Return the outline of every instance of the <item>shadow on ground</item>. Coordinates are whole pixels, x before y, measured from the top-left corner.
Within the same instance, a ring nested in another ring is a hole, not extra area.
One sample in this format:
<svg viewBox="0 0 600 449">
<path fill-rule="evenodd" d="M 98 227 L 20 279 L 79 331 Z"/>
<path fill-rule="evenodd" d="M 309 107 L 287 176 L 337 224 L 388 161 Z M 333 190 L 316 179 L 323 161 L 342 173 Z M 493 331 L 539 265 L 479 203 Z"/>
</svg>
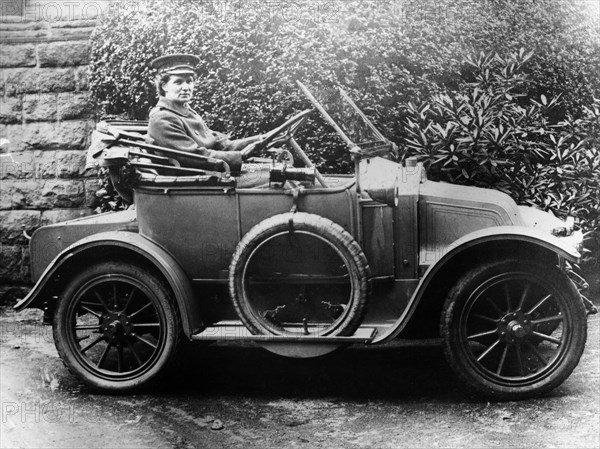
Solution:
<svg viewBox="0 0 600 449">
<path fill-rule="evenodd" d="M 400 348 L 389 347 L 373 348 L 350 348 L 317 358 L 307 359 L 293 359 L 275 355 L 261 348 L 247 346 L 233 347 L 216 344 L 208 346 L 194 344 L 182 350 L 181 359 L 153 386 L 138 392 L 142 394 L 215 398 L 225 396 L 248 396 L 265 399 L 274 398 L 311 398 L 334 397 L 340 400 L 358 401 L 379 399 L 409 401 L 427 399 L 438 401 L 451 401 L 468 399 L 467 393 L 459 387 L 458 382 L 445 362 L 442 349 L 438 347 Z"/>
</svg>

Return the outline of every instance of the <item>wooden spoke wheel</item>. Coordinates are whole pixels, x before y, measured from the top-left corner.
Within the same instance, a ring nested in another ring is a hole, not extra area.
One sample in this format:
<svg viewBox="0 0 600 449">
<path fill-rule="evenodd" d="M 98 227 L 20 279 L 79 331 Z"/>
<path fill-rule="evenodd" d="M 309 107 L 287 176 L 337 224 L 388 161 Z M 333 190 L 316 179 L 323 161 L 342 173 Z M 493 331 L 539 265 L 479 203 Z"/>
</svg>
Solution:
<svg viewBox="0 0 600 449">
<path fill-rule="evenodd" d="M 91 386 L 112 391 L 126 390 L 141 386 L 156 376 L 172 358 L 179 341 L 180 321 L 169 290 L 151 273 L 141 268 L 122 262 L 106 262 L 91 267 L 79 273 L 68 285 L 61 296 L 54 321 L 54 337 L 59 354 L 71 371 Z"/>
<path fill-rule="evenodd" d="M 542 394 L 556 387 L 566 379 L 578 363 L 584 348 L 586 337 L 586 317 L 584 307 L 577 291 L 566 275 L 556 267 L 525 263 L 514 260 L 487 264 L 468 273 L 460 280 L 451 292 L 445 306 L 442 318 L 442 331 L 445 341 L 445 350 L 448 361 L 459 377 L 471 388 L 490 397 L 509 400 Z"/>
</svg>

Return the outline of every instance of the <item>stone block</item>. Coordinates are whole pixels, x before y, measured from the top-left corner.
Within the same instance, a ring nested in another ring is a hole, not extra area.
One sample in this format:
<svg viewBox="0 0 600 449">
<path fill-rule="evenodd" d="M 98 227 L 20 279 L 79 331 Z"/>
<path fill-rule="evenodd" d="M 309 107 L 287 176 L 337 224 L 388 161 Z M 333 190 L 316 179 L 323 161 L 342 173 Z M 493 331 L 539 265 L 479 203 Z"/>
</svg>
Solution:
<svg viewBox="0 0 600 449">
<path fill-rule="evenodd" d="M 12 96 L 20 94 L 29 93 L 58 92 L 67 92 L 75 90 L 77 85 L 76 75 L 76 68 L 71 67 L 69 68 L 12 69 L 4 69 L 4 80 L 1 80 L 0 91 Z"/>
<path fill-rule="evenodd" d="M 65 28 L 57 29 L 59 28 L 52 29 L 52 36 L 54 40 L 59 41 L 88 41 L 95 28 L 96 27 L 78 27 L 76 28 Z"/>
<path fill-rule="evenodd" d="M 88 208 L 83 208 L 79 209 L 57 209 L 45 211 L 41 211 L 41 225 L 44 226 L 51 224 L 54 224 L 83 217 L 91 214 L 91 210 Z"/>
<path fill-rule="evenodd" d="M 21 278 L 23 282 L 31 282 L 31 268 L 29 244 L 22 247 L 21 268 Z"/>
<path fill-rule="evenodd" d="M 27 247 L 19 245 L 0 245 L 0 283 L 5 283 L 9 282 L 16 283 L 29 281 L 28 252 Z"/>
<path fill-rule="evenodd" d="M 119 2 L 112 0 L 90 0 L 68 1 L 44 0 L 28 0 L 22 9 L 22 15 L 30 20 L 44 21 L 50 23 L 51 26 L 59 26 L 63 25 L 67 22 L 71 22 L 75 23 L 92 20 L 118 11 Z"/>
<path fill-rule="evenodd" d="M 56 208 L 82 208 L 85 202 L 85 195 L 83 181 L 79 180 L 69 180 L 53 179 L 51 180 L 41 180 L 37 181 L 31 180 L 7 180 L 2 182 L 2 195 L 0 201 L 0 210 L 15 209 L 35 209 L 44 210 Z"/>
<path fill-rule="evenodd" d="M 11 153 L 0 159 L 0 178 L 1 180 L 27 177 L 27 173 L 33 172 L 34 156 L 32 152 L 22 153 L 15 153 L 11 152 Z M 34 177 L 32 175 L 28 177 Z"/>
<path fill-rule="evenodd" d="M 21 20 L 20 23 L 14 22 L 4 23 L 4 21 L 0 23 L 0 31 L 17 31 L 34 30 L 47 29 L 49 24 L 41 22 L 30 22 Z"/>
<path fill-rule="evenodd" d="M 36 179 L 59 178 L 70 178 L 79 177 L 84 174 L 86 151 L 70 150 L 44 151 L 38 150 L 36 151 L 24 152 L 12 154 L 10 158 L 3 158 L 0 162 L 0 179 L 21 179 L 32 178 Z"/>
<path fill-rule="evenodd" d="M 1 21 L 3 23 L 11 24 L 15 23 L 19 23 L 23 22 L 23 18 L 20 12 L 15 13 L 13 8 L 15 4 L 11 3 L 7 3 L 7 8 L 1 11 L 4 15 L 2 16 Z M 4 8 L 4 5 L 0 1 L 0 5 Z"/>
<path fill-rule="evenodd" d="M 30 235 L 37 228 L 41 225 L 41 212 L 37 211 L 21 210 L 14 210 L 12 211 L 0 211 L 0 244 L 6 244 L 10 245 L 21 244 L 28 244 L 28 241 L 23 234 L 24 230 Z"/>
<path fill-rule="evenodd" d="M 0 181 L 1 192 L 0 193 L 0 210 L 8 210 L 12 208 L 12 195 L 10 195 L 5 191 L 5 187 L 6 181 Z"/>
<path fill-rule="evenodd" d="M 54 42 L 38 45 L 38 59 L 40 67 L 59 67 L 85 65 L 89 63 L 90 49 L 90 43 L 87 41 L 70 41 L 66 42 Z"/>
<path fill-rule="evenodd" d="M 4 44 L 19 44 L 24 43 L 33 42 L 46 39 L 50 36 L 50 32 L 48 28 L 32 30 L 0 30 L 0 41 Z"/>
<path fill-rule="evenodd" d="M 88 179 L 84 181 L 85 193 L 85 203 L 86 207 L 90 208 L 94 208 L 99 206 L 100 201 L 96 194 L 102 187 L 100 179 L 96 178 L 94 179 Z"/>
<path fill-rule="evenodd" d="M 22 99 L 18 97 L 1 96 L 0 99 L 0 123 L 7 124 L 18 123 L 22 123 Z"/>
<path fill-rule="evenodd" d="M 0 12 L 2 16 L 2 22 L 6 22 L 10 23 L 17 22 L 16 18 L 21 16 L 23 13 L 26 0 L 2 0 L 0 3 Z"/>
<path fill-rule="evenodd" d="M 10 142 L 11 150 L 15 152 L 24 151 L 29 151 L 38 149 L 49 150 L 78 150 L 86 149 L 87 140 L 92 128 L 91 122 L 79 120 L 77 121 L 69 121 L 54 123 L 39 122 L 22 125 L 6 125 L 6 137 Z"/>
<path fill-rule="evenodd" d="M 83 17 L 87 19 L 87 15 L 82 15 L 82 10 L 87 11 L 93 11 L 99 9 L 98 0 L 61 1 L 51 0 L 26 0 L 25 4 L 22 10 L 22 15 L 26 20 L 50 24 L 61 23 L 67 21 L 77 20 Z M 99 0 L 100 5 L 108 0 Z M 89 14 L 91 19 L 92 14 Z"/>
<path fill-rule="evenodd" d="M 42 178 L 69 178 L 80 177 L 84 173 L 86 158 L 86 151 L 67 150 L 67 151 L 59 150 L 61 151 L 52 152 L 55 154 L 47 154 L 47 152 L 42 152 L 41 160 L 43 163 L 40 167 L 39 172 Z"/>
<path fill-rule="evenodd" d="M 81 181 L 47 180 L 44 184 L 41 194 L 41 199 L 39 200 L 41 204 L 49 204 L 51 208 L 59 207 L 64 208 L 71 208 L 84 206 L 85 202 L 85 194 L 83 182 Z"/>
<path fill-rule="evenodd" d="M 44 93 L 40 93 L 24 95 L 23 100 L 23 113 L 25 122 L 40 121 L 55 121 L 57 114 L 57 93 L 46 92 Z"/>
<path fill-rule="evenodd" d="M 23 209 L 27 203 L 26 199 L 30 192 L 40 188 L 40 183 L 32 180 L 23 181 L 17 180 L 2 180 L 2 192 L 0 196 L 0 210 Z"/>
<path fill-rule="evenodd" d="M 76 87 L 78 91 L 87 91 L 89 88 L 89 67 L 87 66 L 76 67 L 75 73 L 76 83 Z"/>
<path fill-rule="evenodd" d="M 36 57 L 35 46 L 32 44 L 25 44 L 23 45 L 2 45 L 0 48 L 0 67 L 4 68 L 9 67 L 32 67 L 36 65 Z"/>
<path fill-rule="evenodd" d="M 79 20 L 70 20 L 66 21 L 56 22 L 50 24 L 51 28 L 70 28 L 95 27 L 98 22 L 94 19 L 90 19 L 88 20 L 83 19 Z"/>
<path fill-rule="evenodd" d="M 89 92 L 86 91 L 82 92 L 67 92 L 58 94 L 58 120 L 68 120 L 86 118 L 92 117 L 94 114 L 94 109 L 90 97 Z"/>
</svg>

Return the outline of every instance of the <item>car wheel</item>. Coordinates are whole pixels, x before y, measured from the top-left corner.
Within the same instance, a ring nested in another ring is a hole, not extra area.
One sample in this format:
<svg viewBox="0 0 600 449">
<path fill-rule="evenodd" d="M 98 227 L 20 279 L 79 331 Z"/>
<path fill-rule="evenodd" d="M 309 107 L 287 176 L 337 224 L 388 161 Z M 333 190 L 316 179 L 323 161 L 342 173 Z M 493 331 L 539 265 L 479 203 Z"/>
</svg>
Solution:
<svg viewBox="0 0 600 449">
<path fill-rule="evenodd" d="M 70 371 L 92 387 L 113 392 L 126 391 L 142 386 L 162 372 L 173 357 L 179 344 L 181 331 L 180 319 L 170 291 L 154 274 L 140 267 L 124 262 L 113 261 L 96 264 L 82 271 L 71 280 L 60 296 L 53 323 L 54 340 L 59 354 Z"/>
<path fill-rule="evenodd" d="M 304 213 L 288 213 L 272 217 L 258 224 L 245 235 L 234 253 L 230 267 L 229 287 L 234 306 L 243 323 L 255 334 L 331 336 L 351 335 L 358 328 L 366 312 L 369 269 L 367 261 L 359 245 L 348 232 L 330 220 L 316 215 Z"/>
<path fill-rule="evenodd" d="M 558 267 L 515 260 L 507 260 L 483 265 L 465 274 L 450 292 L 443 309 L 441 327 L 446 358 L 458 377 L 470 388 L 486 397 L 498 400 L 512 400 L 541 395 L 560 385 L 571 373 L 578 363 L 585 346 L 587 327 L 586 314 L 578 292 L 570 280 Z"/>
</svg>

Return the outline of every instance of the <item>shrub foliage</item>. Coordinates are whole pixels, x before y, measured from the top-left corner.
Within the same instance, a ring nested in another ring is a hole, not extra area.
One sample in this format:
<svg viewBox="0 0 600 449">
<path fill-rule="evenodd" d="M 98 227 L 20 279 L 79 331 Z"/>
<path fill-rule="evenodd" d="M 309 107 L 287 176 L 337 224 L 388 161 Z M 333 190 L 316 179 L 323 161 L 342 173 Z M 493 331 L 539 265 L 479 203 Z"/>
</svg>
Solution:
<svg viewBox="0 0 600 449">
<path fill-rule="evenodd" d="M 149 61 L 163 54 L 181 52 L 197 54 L 201 60 L 193 105 L 213 128 L 237 137 L 267 131 L 292 114 L 310 106 L 294 84 L 299 79 L 324 96 L 332 86 L 342 86 L 382 131 L 408 154 L 425 158 L 434 176 L 455 182 L 498 188 L 510 194 L 520 203 L 534 204 L 560 215 L 576 214 L 598 242 L 598 194 L 598 102 L 593 98 L 600 98 L 600 37 L 596 23 L 590 23 L 586 4 L 543 0 L 330 1 L 260 2 L 233 0 L 201 2 L 193 0 L 143 0 L 103 20 L 94 33 L 90 81 L 93 96 L 101 113 L 144 119 L 156 101 Z M 325 172 L 353 170 L 346 147 L 315 113 L 297 136 L 310 158 Z"/>
<path fill-rule="evenodd" d="M 522 50 L 506 58 L 482 53 L 476 58 L 467 58 L 466 62 L 474 68 L 474 82 L 464 83 L 456 93 L 435 95 L 430 101 L 419 104 L 408 103 L 404 122 L 407 136 L 400 140 L 405 156 L 417 156 L 428 168 L 429 177 L 457 183 L 499 189 L 513 197 L 518 203 L 541 207 L 563 217 L 571 215 L 579 218 L 583 227 L 591 237 L 593 247 L 598 248 L 600 239 L 600 99 L 595 100 L 576 120 L 570 116 L 554 125 L 548 118 L 561 103 L 558 97 L 548 98 L 543 94 L 536 100 L 521 93 L 528 81 L 523 68 L 533 55 Z"/>
</svg>

